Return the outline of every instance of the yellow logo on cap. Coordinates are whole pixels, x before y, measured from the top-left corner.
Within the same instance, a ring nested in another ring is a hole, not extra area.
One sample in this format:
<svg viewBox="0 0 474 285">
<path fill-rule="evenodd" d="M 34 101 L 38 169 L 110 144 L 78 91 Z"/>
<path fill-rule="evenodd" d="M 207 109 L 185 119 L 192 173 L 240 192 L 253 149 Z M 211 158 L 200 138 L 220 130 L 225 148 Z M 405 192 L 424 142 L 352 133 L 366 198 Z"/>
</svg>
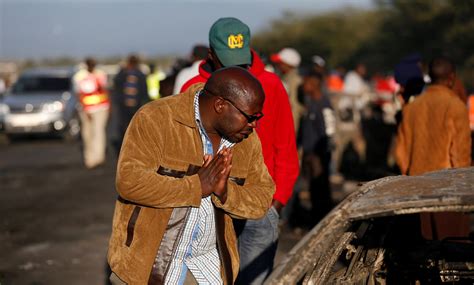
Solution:
<svg viewBox="0 0 474 285">
<path fill-rule="evenodd" d="M 235 35 L 231 34 L 228 38 L 228 47 L 232 49 L 239 48 L 243 48 L 244 42 L 244 38 L 242 34 Z"/>
</svg>

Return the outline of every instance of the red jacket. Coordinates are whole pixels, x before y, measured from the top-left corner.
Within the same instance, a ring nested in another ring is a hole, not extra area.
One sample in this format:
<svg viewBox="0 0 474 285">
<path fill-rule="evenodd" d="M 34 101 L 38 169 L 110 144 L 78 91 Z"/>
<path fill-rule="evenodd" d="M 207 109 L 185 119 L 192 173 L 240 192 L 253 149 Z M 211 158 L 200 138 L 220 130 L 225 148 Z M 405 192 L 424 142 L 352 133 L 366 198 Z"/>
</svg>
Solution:
<svg viewBox="0 0 474 285">
<path fill-rule="evenodd" d="M 292 114 L 287 93 L 280 79 L 273 73 L 269 72 L 264 69 L 264 64 L 256 53 L 252 50 L 252 64 L 249 70 L 261 83 L 265 93 L 265 100 L 263 108 L 264 117 L 259 122 L 257 128 L 257 132 L 261 141 L 264 160 L 269 172 L 273 179 L 276 185 L 276 191 L 273 198 L 285 205 L 292 194 L 293 188 L 299 172 L 299 166 L 294 127 Z M 205 60 L 200 64 L 199 71 L 199 75 L 191 79 L 182 86 L 181 93 L 194 84 L 200 82 L 206 82 L 210 75 L 210 67 Z"/>
</svg>

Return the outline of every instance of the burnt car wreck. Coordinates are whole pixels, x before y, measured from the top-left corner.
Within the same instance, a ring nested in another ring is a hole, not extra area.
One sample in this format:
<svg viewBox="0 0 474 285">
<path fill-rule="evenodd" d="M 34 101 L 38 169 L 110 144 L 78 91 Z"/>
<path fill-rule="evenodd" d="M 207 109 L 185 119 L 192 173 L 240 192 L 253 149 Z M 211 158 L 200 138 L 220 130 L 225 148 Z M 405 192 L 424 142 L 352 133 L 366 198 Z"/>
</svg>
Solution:
<svg viewBox="0 0 474 285">
<path fill-rule="evenodd" d="M 472 231 L 474 207 L 474 167 L 439 171 L 419 176 L 401 176 L 387 177 L 367 183 L 344 200 L 302 239 L 273 271 L 265 284 L 474 284 L 474 236 Z M 435 234 L 436 225 L 432 223 L 432 235 L 428 238 L 423 234 L 422 225 L 423 215 L 438 215 L 453 214 L 457 223 L 463 221 L 467 224 L 466 235 L 440 237 Z"/>
</svg>

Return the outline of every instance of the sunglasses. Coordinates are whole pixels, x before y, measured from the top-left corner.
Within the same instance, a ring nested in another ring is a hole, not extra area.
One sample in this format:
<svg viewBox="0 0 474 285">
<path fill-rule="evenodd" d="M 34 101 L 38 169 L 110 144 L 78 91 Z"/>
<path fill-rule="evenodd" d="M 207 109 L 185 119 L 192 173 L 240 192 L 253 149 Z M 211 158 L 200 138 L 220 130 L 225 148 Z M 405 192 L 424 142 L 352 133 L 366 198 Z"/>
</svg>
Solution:
<svg viewBox="0 0 474 285">
<path fill-rule="evenodd" d="M 261 112 L 258 112 L 252 115 L 249 115 L 247 114 L 236 106 L 232 101 L 226 98 L 220 97 L 224 100 L 228 102 L 244 116 L 247 120 L 249 124 L 259 120 L 265 115 Z"/>
<path fill-rule="evenodd" d="M 228 99 L 221 96 L 217 96 L 219 97 L 225 101 L 229 102 L 232 106 L 240 112 L 247 120 L 249 124 L 259 120 L 265 115 L 261 112 L 258 112 L 252 115 L 249 115 L 236 106 L 232 101 Z M 214 96 L 216 95 L 212 92 L 206 89 L 204 89 L 204 92 L 211 94 Z"/>
</svg>

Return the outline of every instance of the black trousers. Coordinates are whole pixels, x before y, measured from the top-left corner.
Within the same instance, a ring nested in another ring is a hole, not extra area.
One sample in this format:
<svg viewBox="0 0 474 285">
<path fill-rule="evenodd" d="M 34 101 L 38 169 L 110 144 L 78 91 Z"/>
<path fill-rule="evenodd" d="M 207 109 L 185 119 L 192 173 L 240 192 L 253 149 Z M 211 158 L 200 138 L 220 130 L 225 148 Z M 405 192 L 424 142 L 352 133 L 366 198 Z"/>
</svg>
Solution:
<svg viewBox="0 0 474 285">
<path fill-rule="evenodd" d="M 307 152 L 303 154 L 303 173 L 309 181 L 309 187 L 311 206 L 309 224 L 311 227 L 317 224 L 333 207 L 333 203 L 331 195 L 331 190 L 329 178 L 330 174 L 331 153 L 329 149 L 329 139 L 325 137 L 320 139 L 311 152 Z"/>
</svg>

